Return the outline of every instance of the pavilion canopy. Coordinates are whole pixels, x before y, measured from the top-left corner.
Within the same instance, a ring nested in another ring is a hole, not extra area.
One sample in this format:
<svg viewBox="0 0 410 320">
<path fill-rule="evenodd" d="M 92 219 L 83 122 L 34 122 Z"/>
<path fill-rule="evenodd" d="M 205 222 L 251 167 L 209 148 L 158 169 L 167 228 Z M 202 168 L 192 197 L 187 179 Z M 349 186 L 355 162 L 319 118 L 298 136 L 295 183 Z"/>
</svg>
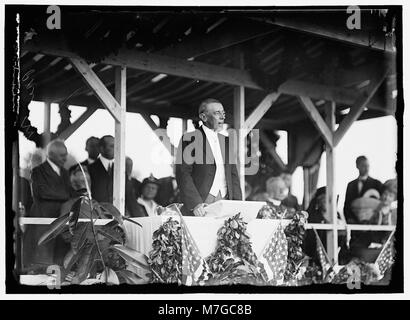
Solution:
<svg viewBox="0 0 410 320">
<path fill-rule="evenodd" d="M 297 96 L 309 96 L 320 113 L 324 114 L 328 101 L 336 101 L 336 124 L 341 122 L 354 102 L 364 95 L 371 79 L 389 66 L 389 73 L 358 119 L 364 119 L 394 114 L 396 105 L 392 92 L 396 89 L 395 53 L 391 42 L 381 29 L 386 20 L 377 13 L 364 12 L 362 19 L 363 31 L 349 31 L 346 27 L 346 10 L 311 12 L 262 11 L 212 10 L 207 11 L 174 9 L 164 10 L 132 9 L 125 8 L 119 12 L 114 12 L 108 8 L 96 10 L 92 7 L 76 8 L 62 7 L 62 30 L 47 30 L 40 18 L 34 19 L 35 12 L 22 17 L 23 28 L 33 27 L 37 35 L 22 46 L 21 63 L 23 70 L 35 69 L 35 100 L 102 108 L 100 103 L 67 58 L 71 53 L 84 58 L 110 91 L 114 93 L 114 74 L 113 61 L 120 65 L 129 61 L 127 73 L 127 112 L 140 112 L 165 117 L 196 118 L 198 104 L 205 98 L 212 97 L 222 101 L 228 114 L 228 123 L 233 121 L 233 88 L 241 83 L 245 88 L 245 117 L 249 116 L 269 92 L 281 92 L 280 96 L 257 125 L 262 127 L 292 131 L 310 122 Z"/>
</svg>

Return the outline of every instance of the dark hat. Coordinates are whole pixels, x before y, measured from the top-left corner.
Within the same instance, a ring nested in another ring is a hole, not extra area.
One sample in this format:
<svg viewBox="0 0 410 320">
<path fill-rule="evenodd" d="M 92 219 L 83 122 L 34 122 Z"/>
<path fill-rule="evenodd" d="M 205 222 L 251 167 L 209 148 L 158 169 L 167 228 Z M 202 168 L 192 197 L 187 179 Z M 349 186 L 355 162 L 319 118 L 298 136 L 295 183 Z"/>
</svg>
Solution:
<svg viewBox="0 0 410 320">
<path fill-rule="evenodd" d="M 143 188 L 146 184 L 150 183 L 155 184 L 160 187 L 159 180 L 154 177 L 152 173 L 151 173 L 149 177 L 145 178 L 142 183 L 141 188 Z"/>
</svg>

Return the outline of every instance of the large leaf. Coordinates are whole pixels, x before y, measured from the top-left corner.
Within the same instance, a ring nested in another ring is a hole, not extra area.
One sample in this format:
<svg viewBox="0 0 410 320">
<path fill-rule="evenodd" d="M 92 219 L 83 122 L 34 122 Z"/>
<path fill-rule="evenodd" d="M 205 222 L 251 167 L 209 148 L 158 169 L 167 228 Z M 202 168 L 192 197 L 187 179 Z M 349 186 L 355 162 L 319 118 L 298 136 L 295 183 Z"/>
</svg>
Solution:
<svg viewBox="0 0 410 320">
<path fill-rule="evenodd" d="M 113 270 L 109 268 L 105 268 L 105 269 L 101 275 L 101 281 L 105 283 L 110 284 L 119 285 L 120 283 L 120 282 L 117 275 Z"/>
<path fill-rule="evenodd" d="M 60 215 L 64 215 L 69 213 L 72 209 L 73 205 L 82 197 L 76 197 L 74 198 L 69 200 L 63 203 L 60 209 Z"/>
<path fill-rule="evenodd" d="M 76 276 L 73 279 L 73 283 L 80 283 L 87 279 L 88 275 L 90 272 L 92 265 L 93 267 L 95 256 L 96 258 L 97 250 L 95 246 L 96 245 L 90 245 L 86 247 L 86 248 L 78 261 L 79 268 L 78 268 Z"/>
<path fill-rule="evenodd" d="M 66 214 L 58 218 L 51 223 L 49 229 L 42 235 L 38 241 L 38 245 L 40 245 L 49 241 L 53 239 L 63 231 L 66 224 L 69 220 L 70 216 L 69 217 L 69 213 Z"/>
<path fill-rule="evenodd" d="M 129 270 L 119 270 L 118 272 L 117 270 L 117 275 L 122 279 L 121 283 L 125 283 L 135 285 L 141 284 L 145 284 L 149 283 L 149 280 L 140 278 L 138 275 L 133 272 Z"/>
<path fill-rule="evenodd" d="M 108 230 L 106 231 L 103 229 L 98 229 L 97 232 L 98 233 L 113 241 L 119 243 L 117 244 L 121 244 L 123 243 L 122 238 L 118 235 L 117 235 L 113 232 L 108 232 Z"/>
<path fill-rule="evenodd" d="M 142 225 L 139 223 L 127 217 L 123 217 L 123 220 L 125 220 L 132 223 L 137 225 L 141 227 L 142 229 Z"/>
<path fill-rule="evenodd" d="M 71 240 L 71 245 L 74 251 L 77 252 L 83 247 L 86 242 L 86 240 L 92 236 L 93 235 L 89 235 L 92 233 L 91 226 L 91 222 L 84 222 L 86 223 L 81 222 L 77 228 Z"/>
<path fill-rule="evenodd" d="M 122 245 L 113 245 L 111 248 L 118 252 L 123 259 L 127 262 L 137 267 L 140 267 L 145 269 L 149 271 L 151 270 L 149 265 L 148 262 L 148 258 L 146 255 L 139 252 L 135 250 L 129 248 Z"/>
<path fill-rule="evenodd" d="M 74 231 L 77 225 L 80 213 L 82 201 L 83 199 L 80 197 L 72 206 L 71 210 L 70 211 L 69 228 L 69 232 L 73 235 L 74 235 Z"/>
<path fill-rule="evenodd" d="M 102 209 L 104 215 L 111 218 L 111 217 L 115 220 L 121 225 L 123 224 L 123 218 L 120 212 L 113 204 L 105 202 L 100 202 L 99 204 L 101 209 Z"/>
</svg>

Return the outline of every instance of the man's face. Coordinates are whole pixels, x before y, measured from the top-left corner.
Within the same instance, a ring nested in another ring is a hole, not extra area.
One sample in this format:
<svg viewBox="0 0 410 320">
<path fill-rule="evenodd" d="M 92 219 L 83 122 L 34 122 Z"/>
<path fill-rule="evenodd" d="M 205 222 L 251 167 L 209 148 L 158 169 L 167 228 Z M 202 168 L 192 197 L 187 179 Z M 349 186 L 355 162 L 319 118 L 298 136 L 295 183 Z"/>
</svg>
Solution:
<svg viewBox="0 0 410 320">
<path fill-rule="evenodd" d="M 63 167 L 67 159 L 67 151 L 66 147 L 62 146 L 55 146 L 54 150 L 50 154 L 49 156 L 50 160 L 58 166 L 61 167 Z"/>
<path fill-rule="evenodd" d="M 390 206 L 393 201 L 395 201 L 395 194 L 393 192 L 386 190 L 382 193 L 381 199 L 380 199 L 384 206 Z"/>
<path fill-rule="evenodd" d="M 368 160 L 362 160 L 358 162 L 357 167 L 360 176 L 364 176 L 368 175 L 369 171 L 369 164 Z"/>
<path fill-rule="evenodd" d="M 225 112 L 223 107 L 222 104 L 218 103 L 211 103 L 206 106 L 206 107 L 205 111 L 201 114 L 201 119 L 205 124 L 207 127 L 213 130 L 217 131 L 221 129 L 223 124 L 225 120 Z"/>
<path fill-rule="evenodd" d="M 86 150 L 90 159 L 97 159 L 97 158 L 99 154 L 99 144 L 98 139 L 93 139 L 89 140 L 86 146 Z"/>
<path fill-rule="evenodd" d="M 100 151 L 101 155 L 107 159 L 112 160 L 114 157 L 114 138 L 110 137 L 106 137 L 105 139 L 104 137 L 104 144 L 100 149 Z"/>
<path fill-rule="evenodd" d="M 142 191 L 142 194 L 145 199 L 152 200 L 156 197 L 158 190 L 158 185 L 157 185 L 153 183 L 147 183 L 144 187 Z"/>
</svg>

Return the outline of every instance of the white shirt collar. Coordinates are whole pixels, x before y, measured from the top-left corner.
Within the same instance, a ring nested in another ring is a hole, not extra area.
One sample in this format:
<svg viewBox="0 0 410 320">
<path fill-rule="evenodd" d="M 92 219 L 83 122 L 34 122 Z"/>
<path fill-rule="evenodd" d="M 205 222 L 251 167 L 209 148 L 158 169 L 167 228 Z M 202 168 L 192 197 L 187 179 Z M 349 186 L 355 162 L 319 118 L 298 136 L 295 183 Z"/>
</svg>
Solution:
<svg viewBox="0 0 410 320">
<path fill-rule="evenodd" d="M 282 203 L 280 202 L 282 201 L 271 198 L 268 198 L 268 201 L 272 203 L 277 206 L 278 206 Z"/>
<path fill-rule="evenodd" d="M 54 172 L 55 171 L 60 177 L 61 172 L 60 168 L 48 158 L 47 157 L 47 161 L 52 168 Z"/>
<path fill-rule="evenodd" d="M 363 181 L 367 180 L 369 176 L 367 175 L 365 176 L 360 176 L 359 175 L 358 180 L 362 180 Z"/>
<path fill-rule="evenodd" d="M 202 125 L 202 127 L 204 131 L 207 136 L 210 135 L 215 136 L 213 137 L 217 136 L 218 133 L 216 131 L 212 130 L 205 125 Z"/>
<path fill-rule="evenodd" d="M 158 204 L 153 200 L 144 200 L 142 196 L 137 199 L 137 201 L 138 203 L 144 206 L 147 212 L 148 216 L 156 216 L 156 212 L 155 211 L 158 206 Z"/>
<path fill-rule="evenodd" d="M 99 158 L 103 165 L 106 171 L 108 171 L 108 168 L 109 164 L 113 164 L 114 160 L 115 159 L 110 160 L 106 158 L 101 155 L 100 154 Z"/>
</svg>

